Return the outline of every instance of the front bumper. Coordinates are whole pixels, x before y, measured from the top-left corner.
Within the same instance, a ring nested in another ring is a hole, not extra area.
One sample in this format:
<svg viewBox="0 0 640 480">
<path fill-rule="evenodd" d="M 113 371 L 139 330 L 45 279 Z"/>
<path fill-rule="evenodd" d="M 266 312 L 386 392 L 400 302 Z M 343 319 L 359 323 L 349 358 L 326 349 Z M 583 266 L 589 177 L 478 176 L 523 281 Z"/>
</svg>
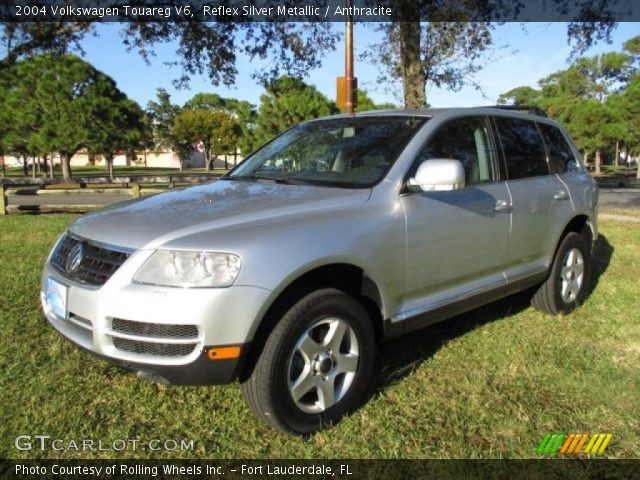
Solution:
<svg viewBox="0 0 640 480">
<path fill-rule="evenodd" d="M 143 378 L 157 383 L 179 385 L 212 385 L 230 383 L 238 378 L 245 358 L 251 343 L 241 345 L 241 354 L 239 358 L 218 360 L 212 361 L 208 356 L 208 351 L 215 347 L 206 347 L 194 361 L 185 365 L 171 365 L 149 364 L 123 360 L 100 354 L 76 344 L 82 350 L 100 359 L 126 370 L 130 371 Z"/>
<path fill-rule="evenodd" d="M 186 289 L 134 284 L 129 281 L 148 256 L 149 252 L 135 252 L 113 275 L 103 286 L 99 287 L 78 284 L 63 276 L 47 262 L 42 277 L 41 296 L 45 317 L 58 332 L 84 350 L 121 367 L 138 372 L 146 378 L 178 384 L 209 384 L 226 383 L 236 379 L 270 292 L 262 288 L 249 286 L 235 286 L 227 288 L 198 288 Z M 45 293 L 50 278 L 60 285 L 65 297 L 63 313 L 52 310 Z M 240 354 L 232 358 L 212 359 L 209 349 L 222 346 L 240 347 Z"/>
</svg>

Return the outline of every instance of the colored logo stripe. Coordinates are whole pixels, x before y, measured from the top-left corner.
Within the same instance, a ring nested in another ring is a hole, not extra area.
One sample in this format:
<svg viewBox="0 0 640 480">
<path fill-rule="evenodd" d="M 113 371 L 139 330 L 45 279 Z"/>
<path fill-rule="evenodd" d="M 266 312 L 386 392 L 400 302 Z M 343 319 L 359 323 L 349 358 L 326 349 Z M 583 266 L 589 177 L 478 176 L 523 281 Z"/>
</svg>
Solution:
<svg viewBox="0 0 640 480">
<path fill-rule="evenodd" d="M 603 453 L 608 444 L 612 438 L 613 434 L 603 434 L 574 433 L 570 434 L 546 434 L 536 450 L 536 454 L 541 454 L 548 455 L 556 453 L 567 454 L 580 454 L 578 453 L 592 454 Z"/>
<path fill-rule="evenodd" d="M 606 447 L 612 438 L 612 434 L 594 434 L 585 449 L 584 453 L 603 453 Z"/>
<path fill-rule="evenodd" d="M 539 454 L 551 454 L 556 452 L 562 443 L 566 436 L 563 434 L 547 434 L 543 439 L 536 451 Z"/>
</svg>

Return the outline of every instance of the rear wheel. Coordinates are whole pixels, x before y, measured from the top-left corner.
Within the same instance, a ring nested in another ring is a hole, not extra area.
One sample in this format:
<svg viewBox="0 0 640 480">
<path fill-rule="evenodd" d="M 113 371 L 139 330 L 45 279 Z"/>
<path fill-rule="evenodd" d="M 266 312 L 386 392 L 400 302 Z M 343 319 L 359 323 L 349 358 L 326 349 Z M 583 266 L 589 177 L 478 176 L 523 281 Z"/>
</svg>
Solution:
<svg viewBox="0 0 640 480">
<path fill-rule="evenodd" d="M 562 240 L 557 250 L 551 269 L 549 277 L 539 288 L 532 299 L 532 305 L 537 309 L 545 313 L 554 314 L 568 314 L 584 301 L 588 290 L 590 267 L 589 247 L 584 237 L 574 232 L 570 232 Z"/>
<path fill-rule="evenodd" d="M 368 316 L 362 306 L 348 294 L 334 289 L 320 289 L 304 297 L 288 310 L 271 333 L 251 375 L 242 385 L 243 394 L 248 405 L 258 417 L 281 431 L 299 434 L 309 434 L 338 421 L 344 415 L 358 406 L 362 400 L 370 381 L 373 369 L 375 343 L 373 330 Z"/>
</svg>

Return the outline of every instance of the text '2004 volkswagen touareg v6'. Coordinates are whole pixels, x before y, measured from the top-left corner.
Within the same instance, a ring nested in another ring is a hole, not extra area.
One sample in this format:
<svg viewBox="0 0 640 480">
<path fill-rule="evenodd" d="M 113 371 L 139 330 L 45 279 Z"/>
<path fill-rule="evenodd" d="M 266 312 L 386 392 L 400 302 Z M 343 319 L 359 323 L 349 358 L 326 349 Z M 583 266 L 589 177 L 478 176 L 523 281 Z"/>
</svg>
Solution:
<svg viewBox="0 0 640 480">
<path fill-rule="evenodd" d="M 591 253 L 597 234 L 596 219 L 597 189 L 567 133 L 556 123 L 542 116 L 489 107 L 481 108 L 378 112 L 313 120 L 294 127 L 261 148 L 218 181 L 122 203 L 79 218 L 58 240 L 45 265 L 41 288 L 42 306 L 51 325 L 72 342 L 104 359 L 155 380 L 179 384 L 211 384 L 240 380 L 246 401 L 256 415 L 279 430 L 305 434 L 333 423 L 360 403 L 372 378 L 376 341 L 405 333 L 532 286 L 532 304 L 545 313 L 570 313 L 586 296 Z"/>
</svg>

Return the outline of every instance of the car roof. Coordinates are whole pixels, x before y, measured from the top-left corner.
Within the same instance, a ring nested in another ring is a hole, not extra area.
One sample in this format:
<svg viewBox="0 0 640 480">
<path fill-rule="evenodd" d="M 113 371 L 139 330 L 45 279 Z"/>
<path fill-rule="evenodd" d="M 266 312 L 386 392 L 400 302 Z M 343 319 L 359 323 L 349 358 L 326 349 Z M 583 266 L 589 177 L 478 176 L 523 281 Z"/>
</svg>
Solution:
<svg viewBox="0 0 640 480">
<path fill-rule="evenodd" d="M 429 118 L 444 117 L 451 117 L 475 115 L 482 115 L 505 116 L 545 122 L 555 124 L 556 122 L 543 115 L 530 113 L 518 110 L 511 107 L 502 108 L 501 106 L 483 106 L 479 107 L 459 107 L 416 109 L 373 110 L 351 114 L 340 114 L 329 117 L 330 118 L 368 117 L 401 116 L 420 116 Z M 523 110 L 529 109 L 525 106 Z"/>
</svg>

